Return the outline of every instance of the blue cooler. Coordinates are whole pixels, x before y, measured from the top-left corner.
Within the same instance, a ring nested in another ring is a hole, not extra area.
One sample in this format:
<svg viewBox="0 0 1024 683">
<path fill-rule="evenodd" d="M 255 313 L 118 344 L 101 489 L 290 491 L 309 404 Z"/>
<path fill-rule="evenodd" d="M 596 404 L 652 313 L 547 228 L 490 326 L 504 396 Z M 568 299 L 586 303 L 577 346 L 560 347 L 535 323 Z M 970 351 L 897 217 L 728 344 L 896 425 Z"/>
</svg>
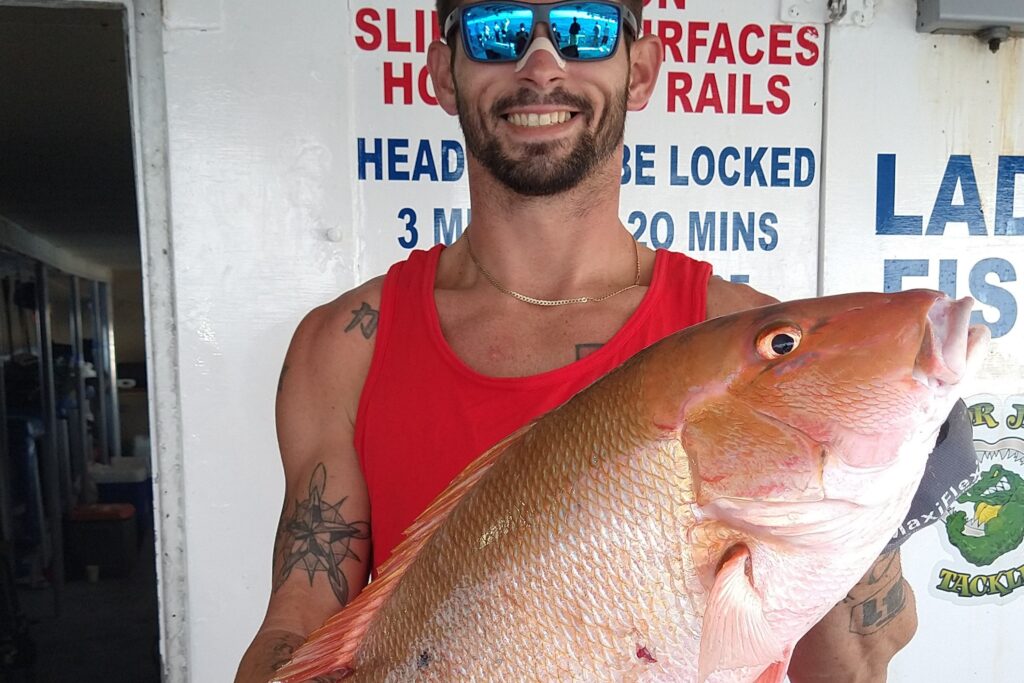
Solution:
<svg viewBox="0 0 1024 683">
<path fill-rule="evenodd" d="M 111 465 L 91 464 L 89 470 L 90 474 L 97 486 L 98 503 L 130 503 L 135 507 L 138 535 L 140 540 L 148 530 L 153 529 L 153 503 L 152 480 L 144 461 L 135 457 L 123 458 L 112 458 Z"/>
</svg>

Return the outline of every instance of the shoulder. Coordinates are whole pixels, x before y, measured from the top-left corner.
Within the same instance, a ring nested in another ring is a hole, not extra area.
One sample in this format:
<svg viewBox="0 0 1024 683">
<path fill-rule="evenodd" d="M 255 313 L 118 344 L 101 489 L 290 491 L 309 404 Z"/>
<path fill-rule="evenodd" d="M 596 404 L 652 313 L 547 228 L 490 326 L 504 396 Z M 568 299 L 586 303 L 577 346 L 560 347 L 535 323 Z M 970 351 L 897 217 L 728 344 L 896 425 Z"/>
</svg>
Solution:
<svg viewBox="0 0 1024 683">
<path fill-rule="evenodd" d="M 358 398 L 370 366 L 376 338 L 384 276 L 379 276 L 308 312 L 297 326 L 284 362 L 279 389 L 279 402 L 304 404 L 312 410 L 314 403 L 321 403 L 327 396 L 354 421 Z"/>
<path fill-rule="evenodd" d="M 753 308 L 778 303 L 777 299 L 758 291 L 746 284 L 730 282 L 718 276 L 713 276 L 708 280 L 707 291 L 707 307 L 706 318 L 710 319 Z"/>
<path fill-rule="evenodd" d="M 376 332 L 384 277 L 380 276 L 344 293 L 332 301 L 312 309 L 303 318 L 297 327 L 293 341 L 293 349 L 297 345 L 306 351 L 318 354 L 329 352 L 339 346 L 354 350 L 372 345 Z"/>
</svg>

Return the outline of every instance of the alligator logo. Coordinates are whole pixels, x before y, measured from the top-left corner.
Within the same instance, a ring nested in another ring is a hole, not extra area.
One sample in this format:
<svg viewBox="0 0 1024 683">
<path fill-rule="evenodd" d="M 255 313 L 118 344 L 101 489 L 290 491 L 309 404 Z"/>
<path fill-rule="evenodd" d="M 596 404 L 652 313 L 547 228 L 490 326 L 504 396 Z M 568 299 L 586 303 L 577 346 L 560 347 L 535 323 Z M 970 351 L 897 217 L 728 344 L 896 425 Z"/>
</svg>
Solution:
<svg viewBox="0 0 1024 683">
<path fill-rule="evenodd" d="M 966 561 L 978 567 L 990 565 L 998 558 L 1019 547 L 1024 539 L 1024 478 L 1001 463 L 993 465 L 983 472 L 980 480 L 957 498 L 958 503 L 974 504 L 973 516 L 969 519 L 966 510 L 957 510 L 946 518 L 946 529 L 950 543 L 955 546 Z"/>
<path fill-rule="evenodd" d="M 929 591 L 935 597 L 961 605 L 1007 605 L 1024 595 L 1024 437 L 1024 395 L 1001 396 L 982 393 L 967 400 L 979 470 L 973 476 L 949 487 L 941 496 L 946 508 L 938 507 L 942 523 L 935 526 L 944 557 L 937 558 Z"/>
</svg>

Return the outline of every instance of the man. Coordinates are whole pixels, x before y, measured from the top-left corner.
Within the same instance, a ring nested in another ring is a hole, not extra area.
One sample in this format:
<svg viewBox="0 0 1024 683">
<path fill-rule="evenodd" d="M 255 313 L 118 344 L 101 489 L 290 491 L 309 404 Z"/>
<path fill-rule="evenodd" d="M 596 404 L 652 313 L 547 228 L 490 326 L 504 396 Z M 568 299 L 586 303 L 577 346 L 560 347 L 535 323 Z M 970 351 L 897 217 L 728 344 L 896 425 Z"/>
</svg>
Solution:
<svg viewBox="0 0 1024 683">
<path fill-rule="evenodd" d="M 578 46 L 578 37 L 581 30 L 581 26 L 578 22 L 577 18 L 574 17 L 569 29 L 570 39 L 570 45 L 574 46 Z"/>
<path fill-rule="evenodd" d="M 524 24 L 520 23 L 519 28 L 516 34 L 515 39 L 514 47 L 516 55 L 522 55 L 525 51 L 529 37 Z"/>
<path fill-rule="evenodd" d="M 708 266 L 679 255 L 639 248 L 619 219 L 620 172 L 625 112 L 643 109 L 653 92 L 663 52 L 656 36 L 635 37 L 636 25 L 622 21 L 610 59 L 576 62 L 552 45 L 546 23 L 531 23 L 527 51 L 518 62 L 487 63 L 459 33 L 464 27 L 456 12 L 443 41 L 429 46 L 428 65 L 439 104 L 449 114 L 458 115 L 466 140 L 473 223 L 453 246 L 415 253 L 408 261 L 309 313 L 297 329 L 282 370 L 277 409 L 278 434 L 286 479 L 286 495 L 274 554 L 274 585 L 266 618 L 240 665 L 237 681 L 266 681 L 308 634 L 361 591 L 370 570 L 386 560 L 404 528 L 474 456 L 653 341 L 686 324 L 775 301 L 746 286 L 711 277 Z M 791 681 L 883 681 L 890 657 L 908 642 L 917 627 L 913 595 L 901 575 L 898 551 L 884 553 L 860 583 L 798 645 L 790 668 Z M 885 619 L 867 619 L 868 600 L 894 595 Z M 457 0 L 438 0 L 438 13 L 443 26 Z M 641 0 L 626 4 L 639 23 Z"/>
</svg>

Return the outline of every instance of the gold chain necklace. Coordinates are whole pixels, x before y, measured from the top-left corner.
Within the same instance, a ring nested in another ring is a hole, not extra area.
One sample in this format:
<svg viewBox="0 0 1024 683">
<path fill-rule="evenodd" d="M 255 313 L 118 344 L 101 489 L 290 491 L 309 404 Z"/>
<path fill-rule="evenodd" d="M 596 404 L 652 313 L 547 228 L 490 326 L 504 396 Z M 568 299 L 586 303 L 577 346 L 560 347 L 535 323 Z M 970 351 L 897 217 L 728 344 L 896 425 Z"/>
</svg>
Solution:
<svg viewBox="0 0 1024 683">
<path fill-rule="evenodd" d="M 591 297 L 585 296 L 567 299 L 548 300 L 531 297 L 507 288 L 500 284 L 479 262 L 472 248 L 468 230 L 465 234 L 469 256 L 476 267 L 489 283 L 501 292 L 525 303 L 540 306 L 557 306 L 584 303 L 594 303 L 603 301 L 639 286 L 640 276 L 640 257 L 637 242 L 633 240 L 636 262 L 636 272 L 633 284 L 629 285 L 618 290 L 599 297 Z"/>
</svg>

